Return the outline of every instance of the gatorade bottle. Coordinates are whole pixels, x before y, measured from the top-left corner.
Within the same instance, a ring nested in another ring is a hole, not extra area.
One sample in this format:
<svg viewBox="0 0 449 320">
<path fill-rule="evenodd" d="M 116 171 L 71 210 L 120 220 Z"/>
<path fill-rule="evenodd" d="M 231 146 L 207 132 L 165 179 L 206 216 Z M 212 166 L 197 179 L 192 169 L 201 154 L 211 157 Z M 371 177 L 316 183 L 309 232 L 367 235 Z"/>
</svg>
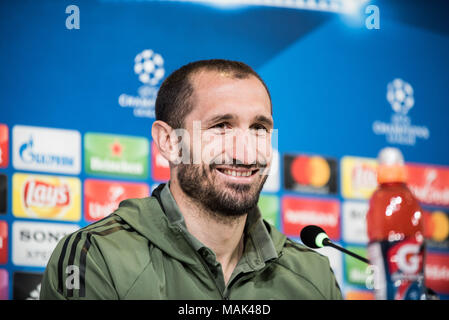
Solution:
<svg viewBox="0 0 449 320">
<path fill-rule="evenodd" d="M 383 148 L 379 154 L 378 159 L 378 173 L 377 177 L 379 185 L 370 200 L 369 210 L 367 214 L 367 229 L 369 241 L 368 248 L 368 254 L 373 267 L 375 297 L 379 300 L 411 300 L 426 299 L 426 290 L 424 286 L 424 263 L 425 245 L 423 233 L 423 212 L 418 202 L 406 185 L 406 170 L 402 154 L 397 148 Z"/>
</svg>

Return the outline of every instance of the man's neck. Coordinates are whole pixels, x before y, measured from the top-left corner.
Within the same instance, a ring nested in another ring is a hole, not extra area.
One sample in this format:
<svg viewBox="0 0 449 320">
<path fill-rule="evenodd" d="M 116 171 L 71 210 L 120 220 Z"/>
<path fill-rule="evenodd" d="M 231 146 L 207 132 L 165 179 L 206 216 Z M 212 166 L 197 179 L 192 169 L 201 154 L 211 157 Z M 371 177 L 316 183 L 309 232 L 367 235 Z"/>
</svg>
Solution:
<svg viewBox="0 0 449 320">
<path fill-rule="evenodd" d="M 222 267 L 226 284 L 227 283 L 243 252 L 244 242 L 243 233 L 247 215 L 231 218 L 233 219 L 216 219 L 216 213 L 207 212 L 205 208 L 188 197 L 181 189 L 179 185 L 176 183 L 170 183 L 170 190 L 184 218 L 186 225 L 188 231 L 201 242 L 214 252 Z"/>
</svg>

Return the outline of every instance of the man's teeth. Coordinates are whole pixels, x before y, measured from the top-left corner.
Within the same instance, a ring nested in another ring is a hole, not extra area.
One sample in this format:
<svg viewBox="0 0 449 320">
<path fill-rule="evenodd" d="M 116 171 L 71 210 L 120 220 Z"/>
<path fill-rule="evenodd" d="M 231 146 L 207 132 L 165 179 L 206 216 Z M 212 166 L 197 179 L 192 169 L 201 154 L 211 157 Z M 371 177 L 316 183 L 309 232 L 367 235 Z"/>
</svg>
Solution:
<svg viewBox="0 0 449 320">
<path fill-rule="evenodd" d="M 224 173 L 228 175 L 236 176 L 240 176 L 247 177 L 251 175 L 252 173 L 252 171 L 238 171 L 228 170 L 224 170 Z"/>
</svg>

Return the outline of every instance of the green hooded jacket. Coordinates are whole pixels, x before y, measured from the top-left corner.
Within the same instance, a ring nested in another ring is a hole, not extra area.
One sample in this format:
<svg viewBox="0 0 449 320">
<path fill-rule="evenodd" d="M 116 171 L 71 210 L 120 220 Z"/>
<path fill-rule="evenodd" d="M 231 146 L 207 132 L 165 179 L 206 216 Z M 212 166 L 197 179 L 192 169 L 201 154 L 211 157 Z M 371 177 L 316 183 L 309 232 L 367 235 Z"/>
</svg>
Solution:
<svg viewBox="0 0 449 320">
<path fill-rule="evenodd" d="M 161 184 L 149 198 L 123 200 L 117 210 L 105 218 L 63 238 L 56 247 L 49 261 L 42 280 L 40 299 L 177 299 L 181 300 L 206 299 L 342 299 L 341 293 L 327 258 L 291 240 L 263 220 L 257 208 L 248 214 L 244 235 L 244 252 L 229 280 L 225 285 L 221 266 L 214 253 L 187 231 L 184 220 L 168 188 Z"/>
</svg>

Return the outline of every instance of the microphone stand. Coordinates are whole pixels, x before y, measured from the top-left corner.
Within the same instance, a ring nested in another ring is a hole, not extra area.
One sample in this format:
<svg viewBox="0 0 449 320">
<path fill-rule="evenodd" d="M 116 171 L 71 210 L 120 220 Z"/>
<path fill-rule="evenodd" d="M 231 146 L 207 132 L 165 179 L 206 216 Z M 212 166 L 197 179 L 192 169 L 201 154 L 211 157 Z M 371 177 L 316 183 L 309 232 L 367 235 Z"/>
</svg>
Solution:
<svg viewBox="0 0 449 320">
<path fill-rule="evenodd" d="M 333 243 L 327 238 L 325 238 L 322 243 L 323 243 L 324 246 L 329 246 L 341 251 L 351 256 L 368 264 L 371 264 L 369 260 L 354 253 L 345 249 L 345 248 L 339 246 Z"/>
</svg>

